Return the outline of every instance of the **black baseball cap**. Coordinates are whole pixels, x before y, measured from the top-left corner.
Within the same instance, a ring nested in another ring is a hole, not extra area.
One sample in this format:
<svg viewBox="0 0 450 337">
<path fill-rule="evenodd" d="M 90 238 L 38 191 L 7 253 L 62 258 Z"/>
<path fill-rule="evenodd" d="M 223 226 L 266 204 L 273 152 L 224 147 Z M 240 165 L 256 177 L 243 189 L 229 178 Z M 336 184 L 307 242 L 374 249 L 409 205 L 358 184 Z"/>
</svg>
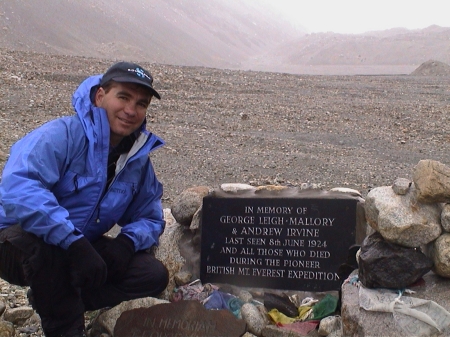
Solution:
<svg viewBox="0 0 450 337">
<path fill-rule="evenodd" d="M 153 96 L 161 100 L 161 98 L 158 92 L 154 89 L 152 85 L 153 81 L 152 75 L 146 70 L 142 67 L 137 64 L 128 62 L 118 62 L 109 68 L 103 76 L 100 82 L 100 86 L 111 80 L 118 82 L 123 82 L 136 83 L 144 86 L 150 90 Z"/>
</svg>

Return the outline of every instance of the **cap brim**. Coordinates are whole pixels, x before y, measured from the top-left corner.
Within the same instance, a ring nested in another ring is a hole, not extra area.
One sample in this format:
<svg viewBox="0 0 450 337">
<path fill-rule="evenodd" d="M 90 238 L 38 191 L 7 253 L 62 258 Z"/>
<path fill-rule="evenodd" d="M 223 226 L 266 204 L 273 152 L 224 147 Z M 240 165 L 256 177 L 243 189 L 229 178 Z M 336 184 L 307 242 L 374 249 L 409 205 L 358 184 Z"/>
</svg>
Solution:
<svg viewBox="0 0 450 337">
<path fill-rule="evenodd" d="M 111 80 L 122 83 L 134 83 L 139 84 L 149 89 L 153 96 L 154 96 L 158 99 L 161 99 L 161 97 L 157 91 L 151 86 L 147 83 L 143 81 L 141 81 L 137 78 L 135 79 L 131 79 L 128 77 L 112 77 Z"/>
</svg>

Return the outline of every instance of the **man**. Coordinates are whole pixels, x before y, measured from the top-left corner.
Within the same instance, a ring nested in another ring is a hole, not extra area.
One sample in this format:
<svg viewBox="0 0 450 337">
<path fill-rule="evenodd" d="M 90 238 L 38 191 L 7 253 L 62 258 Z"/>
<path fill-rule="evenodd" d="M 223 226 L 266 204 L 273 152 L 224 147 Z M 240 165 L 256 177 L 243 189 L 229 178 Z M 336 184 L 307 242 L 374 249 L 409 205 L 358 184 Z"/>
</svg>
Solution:
<svg viewBox="0 0 450 337">
<path fill-rule="evenodd" d="M 86 336 L 83 312 L 116 305 L 122 301 L 160 294 L 168 284 L 168 271 L 147 249 L 157 244 L 165 225 L 161 202 L 162 186 L 156 177 L 147 153 L 163 145 L 162 140 L 146 130 L 146 111 L 153 97 L 160 99 L 160 95 L 152 86 L 152 75 L 137 64 L 121 62 L 110 67 L 105 74 L 86 78 L 73 95 L 74 116 L 53 120 L 31 132 L 12 146 L 9 159 L 4 168 L 0 188 L 0 277 L 11 283 L 30 287 L 30 301 L 40 316 L 44 332 L 47 337 L 73 337 Z M 104 236 L 117 223 L 122 231 L 114 239 Z"/>
</svg>

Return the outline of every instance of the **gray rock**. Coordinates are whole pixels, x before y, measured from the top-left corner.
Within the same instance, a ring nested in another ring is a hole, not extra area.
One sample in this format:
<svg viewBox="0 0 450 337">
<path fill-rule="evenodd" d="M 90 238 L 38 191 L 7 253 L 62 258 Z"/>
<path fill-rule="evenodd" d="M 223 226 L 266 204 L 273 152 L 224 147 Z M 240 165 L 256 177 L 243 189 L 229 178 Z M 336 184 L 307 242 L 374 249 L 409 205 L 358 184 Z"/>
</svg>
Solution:
<svg viewBox="0 0 450 337">
<path fill-rule="evenodd" d="M 450 233 L 443 233 L 439 238 L 429 245 L 429 253 L 432 260 L 434 264 L 433 267 L 433 271 L 437 274 L 446 278 L 450 278 Z"/>
<path fill-rule="evenodd" d="M 343 337 L 342 332 L 341 330 L 337 330 L 335 331 L 334 331 L 327 336 L 328 337 Z"/>
<path fill-rule="evenodd" d="M 264 319 L 264 323 L 266 326 L 272 323 L 271 322 L 269 319 L 268 311 L 266 307 L 263 305 L 255 304 L 256 308 L 258 309 L 260 313 L 262 318 Z"/>
<path fill-rule="evenodd" d="M 439 205 L 435 204 L 423 204 L 416 200 L 415 195 L 415 190 L 412 185 L 406 195 L 397 195 L 389 185 L 372 189 L 368 194 L 365 201 L 365 212 L 367 221 L 370 226 L 381 234 L 387 241 L 408 247 L 419 247 L 436 239 L 441 234 L 442 230 L 440 223 L 441 210 Z"/>
<path fill-rule="evenodd" d="M 258 336 L 260 336 L 262 330 L 266 325 L 267 323 L 256 306 L 250 303 L 246 303 L 242 306 L 241 311 L 242 318 L 247 322 L 248 330 Z"/>
<path fill-rule="evenodd" d="M 190 283 L 192 279 L 192 274 L 188 272 L 183 271 L 175 274 L 174 277 L 175 284 L 178 286 L 181 286 Z"/>
<path fill-rule="evenodd" d="M 0 320 L 0 336 L 5 337 L 14 337 L 15 335 L 15 331 L 13 323 L 12 323 L 8 321 Z"/>
<path fill-rule="evenodd" d="M 194 214 L 190 225 L 189 228 L 193 233 L 201 229 L 201 225 L 202 213 L 203 205 L 201 204 L 200 206 Z"/>
<path fill-rule="evenodd" d="M 185 226 L 190 226 L 192 220 L 195 213 L 199 208 L 202 205 L 203 199 L 211 190 L 208 186 L 197 186 L 196 187 L 192 187 L 185 190 L 174 200 L 171 210 L 172 214 L 178 223 Z"/>
<path fill-rule="evenodd" d="M 359 258 L 359 278 L 362 284 L 369 288 L 380 288 L 378 287 L 401 289 L 407 287 L 415 282 L 425 274 L 430 271 L 433 264 L 429 258 L 418 249 L 410 248 L 405 247 L 388 242 L 378 233 L 374 233 L 365 239 L 361 247 Z"/>
<path fill-rule="evenodd" d="M 10 309 L 6 309 L 3 315 L 3 319 L 12 323 L 16 325 L 20 325 L 22 324 L 29 318 L 34 314 L 34 310 L 31 308 L 27 306 L 23 306 L 19 307 Z"/>
<path fill-rule="evenodd" d="M 249 332 L 247 332 L 241 337 L 257 337 L 257 336 Z"/>
<path fill-rule="evenodd" d="M 201 242 L 201 232 L 199 231 L 193 233 L 188 229 L 186 229 L 178 241 L 178 249 L 185 262 L 182 267 L 181 271 L 190 273 L 192 276 L 192 281 L 200 278 Z"/>
<path fill-rule="evenodd" d="M 4 298 L 2 297 L 0 297 L 0 317 L 6 309 L 6 303 Z"/>
<path fill-rule="evenodd" d="M 442 209 L 441 214 L 441 223 L 442 227 L 445 232 L 450 232 L 450 204 L 445 204 Z"/>
<path fill-rule="evenodd" d="M 332 333 L 341 333 L 341 317 L 339 316 L 329 316 L 324 318 L 320 321 L 320 322 L 318 330 L 318 334 L 321 336 L 328 336 Z"/>
<path fill-rule="evenodd" d="M 411 181 L 405 178 L 397 178 L 394 182 L 392 186 L 393 191 L 398 195 L 405 195 L 409 190 L 412 183 Z"/>
<path fill-rule="evenodd" d="M 186 228 L 177 223 L 171 214 L 170 209 L 164 209 L 164 218 L 166 222 L 165 230 L 159 239 L 159 246 L 154 248 L 155 257 L 161 261 L 166 267 L 169 273 L 169 283 L 161 296 L 161 298 L 168 300 L 173 293 L 174 288 L 177 286 L 175 282 L 175 275 L 180 271 L 185 263 L 185 259 L 182 256 L 179 249 L 178 244 Z"/>
<path fill-rule="evenodd" d="M 25 323 L 26 324 L 33 325 L 37 325 L 41 323 L 41 320 L 39 315 L 35 312 L 33 315 L 29 317 Z"/>
<path fill-rule="evenodd" d="M 253 300 L 253 296 L 252 295 L 249 291 L 245 290 L 241 290 L 240 292 L 239 290 L 238 297 L 239 299 L 244 302 L 247 303 L 251 302 Z"/>
<path fill-rule="evenodd" d="M 416 188 L 417 198 L 420 202 L 429 203 L 450 202 L 450 168 L 440 162 L 432 160 L 420 160 L 413 170 L 413 180 Z"/>
<path fill-rule="evenodd" d="M 356 214 L 356 232 L 355 243 L 359 245 L 360 245 L 366 236 L 370 234 L 369 231 L 371 228 L 367 223 L 366 219 L 365 210 L 365 201 L 363 198 L 357 197 L 358 203 L 357 201 Z"/>
</svg>

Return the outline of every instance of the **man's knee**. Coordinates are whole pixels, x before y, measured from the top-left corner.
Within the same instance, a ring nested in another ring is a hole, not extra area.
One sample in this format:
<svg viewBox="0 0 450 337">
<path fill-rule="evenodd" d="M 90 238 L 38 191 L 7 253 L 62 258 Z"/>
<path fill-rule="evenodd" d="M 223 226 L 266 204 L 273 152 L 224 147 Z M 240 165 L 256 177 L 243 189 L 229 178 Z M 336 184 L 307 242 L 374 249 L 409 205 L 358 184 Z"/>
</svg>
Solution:
<svg viewBox="0 0 450 337">
<path fill-rule="evenodd" d="M 149 292 L 147 296 L 154 296 L 160 294 L 167 286 L 169 279 L 169 273 L 167 269 L 163 264 L 163 263 L 150 254 L 142 252 L 138 252 L 135 256 L 128 271 L 127 281 L 137 286 L 145 288 L 145 292 Z"/>
<path fill-rule="evenodd" d="M 156 260 L 160 263 L 155 263 L 155 268 L 156 270 L 154 274 L 158 276 L 155 276 L 160 279 L 155 283 L 159 284 L 159 286 L 157 290 L 156 291 L 158 294 L 162 292 L 167 286 L 169 281 L 169 273 L 167 268 L 158 260 Z"/>
</svg>

